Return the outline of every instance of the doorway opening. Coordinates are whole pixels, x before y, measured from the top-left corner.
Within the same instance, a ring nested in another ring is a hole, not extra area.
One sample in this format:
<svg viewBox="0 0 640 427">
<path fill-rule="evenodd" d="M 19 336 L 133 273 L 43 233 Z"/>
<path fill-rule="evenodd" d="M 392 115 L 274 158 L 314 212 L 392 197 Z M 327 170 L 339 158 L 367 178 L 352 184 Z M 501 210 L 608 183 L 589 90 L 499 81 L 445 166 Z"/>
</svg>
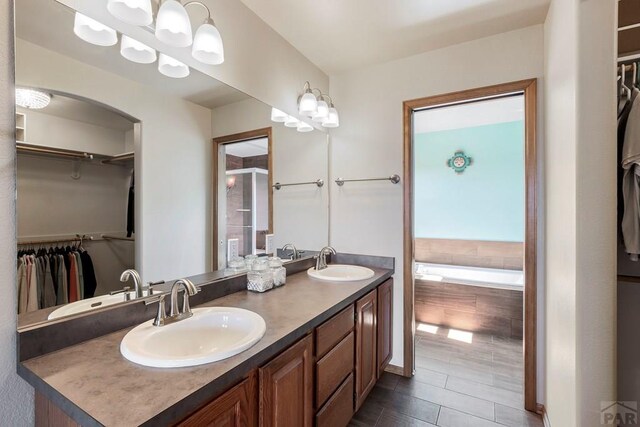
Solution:
<svg viewBox="0 0 640 427">
<path fill-rule="evenodd" d="M 213 269 L 225 268 L 229 259 L 249 255 L 258 255 L 266 253 L 266 235 L 273 233 L 272 184 L 271 127 L 247 132 L 215 138 L 213 177 L 214 200 L 213 219 Z"/>
<path fill-rule="evenodd" d="M 449 376 L 443 388 L 467 394 L 484 394 L 493 392 L 511 406 L 537 411 L 536 382 L 536 80 L 516 82 L 408 101 L 404 105 L 404 374 L 407 378 L 434 372 Z"/>
</svg>

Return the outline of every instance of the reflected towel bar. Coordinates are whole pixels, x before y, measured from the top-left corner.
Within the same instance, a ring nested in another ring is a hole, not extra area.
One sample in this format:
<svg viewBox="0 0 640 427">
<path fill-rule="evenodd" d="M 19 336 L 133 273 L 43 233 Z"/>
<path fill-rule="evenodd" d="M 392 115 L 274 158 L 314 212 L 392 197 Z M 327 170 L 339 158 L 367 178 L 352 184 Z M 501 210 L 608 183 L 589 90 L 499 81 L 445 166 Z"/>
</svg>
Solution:
<svg viewBox="0 0 640 427">
<path fill-rule="evenodd" d="M 395 174 L 388 177 L 379 178 L 359 179 L 349 179 L 337 178 L 335 181 L 338 186 L 343 186 L 345 182 L 353 182 L 374 181 L 387 181 L 387 180 L 394 184 L 398 184 L 399 183 L 401 179 L 399 175 Z"/>
<path fill-rule="evenodd" d="M 280 190 L 282 187 L 289 186 L 308 185 L 313 184 L 320 188 L 324 185 L 324 181 L 325 180 L 319 179 L 315 181 L 297 183 L 283 184 L 276 182 L 272 187 L 276 189 L 276 190 Z"/>
</svg>

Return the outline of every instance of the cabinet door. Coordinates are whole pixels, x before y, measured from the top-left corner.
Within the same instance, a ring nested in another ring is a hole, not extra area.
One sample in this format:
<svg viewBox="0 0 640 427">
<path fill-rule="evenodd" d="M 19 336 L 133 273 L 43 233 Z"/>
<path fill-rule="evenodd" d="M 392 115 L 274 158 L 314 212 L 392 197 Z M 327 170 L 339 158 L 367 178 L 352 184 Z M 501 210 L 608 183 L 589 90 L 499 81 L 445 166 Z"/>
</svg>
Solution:
<svg viewBox="0 0 640 427">
<path fill-rule="evenodd" d="M 378 364 L 376 364 L 377 348 L 377 291 L 374 290 L 356 302 L 356 384 L 355 390 L 356 398 L 356 405 L 355 410 L 358 410 L 375 384 L 377 379 Z"/>
<path fill-rule="evenodd" d="M 379 379 L 384 370 L 389 363 L 392 357 L 392 342 L 393 320 L 392 316 L 393 312 L 393 280 L 390 279 L 378 287 L 377 294 L 378 302 L 377 323 L 378 339 L 377 348 L 378 372 Z"/>
<path fill-rule="evenodd" d="M 313 337 L 309 335 L 278 356 L 266 365 L 259 369 L 260 387 L 260 405 L 259 416 L 260 426 L 269 427 L 310 427 L 313 422 L 313 403 L 312 399 L 313 387 Z"/>
<path fill-rule="evenodd" d="M 201 409 L 179 424 L 177 426 L 184 427 L 190 426 L 197 427 L 201 426 L 232 427 L 253 427 L 257 425 L 257 376 L 254 370 L 248 378 L 219 397 Z"/>
</svg>

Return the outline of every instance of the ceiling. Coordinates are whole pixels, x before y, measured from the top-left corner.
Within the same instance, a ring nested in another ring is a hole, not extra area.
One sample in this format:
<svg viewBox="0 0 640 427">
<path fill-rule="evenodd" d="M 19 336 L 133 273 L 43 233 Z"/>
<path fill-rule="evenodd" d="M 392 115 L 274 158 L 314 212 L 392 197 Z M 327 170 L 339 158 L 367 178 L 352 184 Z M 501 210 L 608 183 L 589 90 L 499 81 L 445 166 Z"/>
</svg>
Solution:
<svg viewBox="0 0 640 427">
<path fill-rule="evenodd" d="M 303 54 L 326 73 L 331 74 L 400 58 L 544 22 L 550 0 L 323 0 L 240 0 Z"/>
<path fill-rule="evenodd" d="M 157 63 L 145 65 L 131 62 L 123 58 L 119 52 L 119 44 L 109 47 L 100 47 L 84 42 L 73 34 L 74 12 L 53 0 L 16 0 L 16 34 L 19 38 L 104 70 L 152 87 L 166 94 L 186 99 L 207 108 L 213 108 L 250 98 L 249 96 L 211 77 L 192 69 L 189 77 L 182 79 L 173 79 L 164 76 L 157 71 Z"/>
<path fill-rule="evenodd" d="M 228 144 L 224 144 L 226 154 L 238 157 L 251 157 L 263 155 L 268 155 L 268 138 L 260 138 L 257 139 Z"/>
<path fill-rule="evenodd" d="M 524 95 L 518 95 L 486 100 L 432 108 L 426 109 L 415 113 L 413 123 L 415 134 L 434 132 L 449 130 L 475 127 L 479 126 L 524 120 Z"/>
</svg>

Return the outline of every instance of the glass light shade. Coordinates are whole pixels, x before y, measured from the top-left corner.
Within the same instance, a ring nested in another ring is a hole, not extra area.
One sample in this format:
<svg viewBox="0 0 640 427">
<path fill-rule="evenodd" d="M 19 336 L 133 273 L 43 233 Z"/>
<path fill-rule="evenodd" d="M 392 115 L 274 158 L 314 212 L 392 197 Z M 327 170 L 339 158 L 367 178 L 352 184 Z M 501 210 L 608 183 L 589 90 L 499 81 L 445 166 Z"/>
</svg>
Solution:
<svg viewBox="0 0 640 427">
<path fill-rule="evenodd" d="M 115 17 L 124 22 L 132 25 L 143 26 L 149 26 L 153 21 L 153 16 L 151 0 L 109 0 L 107 6 L 108 11 Z"/>
<path fill-rule="evenodd" d="M 158 68 L 159 72 L 168 77 L 177 78 L 182 78 L 187 77 L 190 73 L 189 67 L 185 64 L 171 57 L 164 54 L 160 53 L 159 57 L 159 61 Z"/>
<path fill-rule="evenodd" d="M 156 51 L 148 46 L 136 40 L 125 35 L 122 35 L 121 42 L 120 52 L 123 57 L 133 62 L 144 64 L 149 64 L 155 62 L 157 58 Z"/>
<path fill-rule="evenodd" d="M 116 31 L 95 20 L 84 15 L 76 11 L 74 21 L 74 33 L 83 40 L 89 43 L 100 46 L 111 46 L 116 44 L 118 40 Z"/>
<path fill-rule="evenodd" d="M 292 128 L 297 127 L 299 120 L 296 118 L 292 116 L 288 116 L 284 123 L 285 126 L 288 127 Z"/>
<path fill-rule="evenodd" d="M 301 121 L 299 121 L 297 125 L 297 131 L 300 132 L 309 132 L 313 131 L 314 128 L 310 125 L 305 122 Z"/>
<path fill-rule="evenodd" d="M 275 108 L 272 108 L 271 113 L 271 120 L 274 122 L 285 122 L 289 116 L 285 113 Z"/>
<path fill-rule="evenodd" d="M 299 111 L 298 111 L 300 115 L 310 116 L 310 117 L 316 113 L 318 104 L 317 100 L 314 94 L 310 92 L 306 92 L 301 96 L 299 103 Z"/>
<path fill-rule="evenodd" d="M 193 41 L 192 56 L 197 60 L 206 64 L 215 65 L 222 64 L 224 61 L 224 51 L 222 39 L 218 30 L 213 24 L 205 23 L 200 26 L 197 30 Z"/>
<path fill-rule="evenodd" d="M 187 12 L 182 4 L 175 0 L 164 0 L 159 9 L 156 20 L 155 36 L 162 42 L 175 47 L 186 47 L 192 45 L 192 34 L 191 23 Z"/>
<path fill-rule="evenodd" d="M 332 108 L 329 108 L 329 113 L 327 118 L 322 122 L 322 126 L 328 128 L 335 128 L 339 127 L 339 116 L 337 111 L 334 107 L 330 107 Z"/>
<path fill-rule="evenodd" d="M 16 88 L 16 105 L 24 108 L 31 109 L 42 109 L 49 105 L 51 99 L 51 95 L 45 92 L 38 90 L 23 88 Z"/>
<path fill-rule="evenodd" d="M 323 100 L 319 100 L 317 105 L 317 109 L 316 113 L 312 116 L 312 120 L 315 122 L 323 122 L 328 116 L 329 112 L 329 108 L 328 104 Z"/>
</svg>

